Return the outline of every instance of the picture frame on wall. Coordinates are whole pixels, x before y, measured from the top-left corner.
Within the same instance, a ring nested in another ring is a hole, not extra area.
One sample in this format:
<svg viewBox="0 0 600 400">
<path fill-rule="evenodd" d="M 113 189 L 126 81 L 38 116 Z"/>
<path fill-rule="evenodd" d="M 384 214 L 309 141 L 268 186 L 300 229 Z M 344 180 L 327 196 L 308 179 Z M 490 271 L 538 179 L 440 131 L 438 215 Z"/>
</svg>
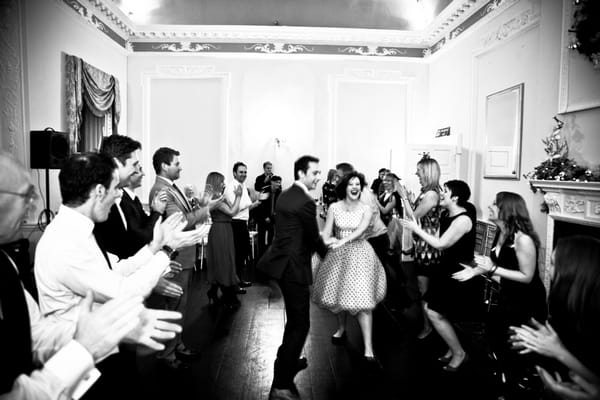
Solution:
<svg viewBox="0 0 600 400">
<path fill-rule="evenodd" d="M 574 18 L 573 16 L 574 12 L 573 0 L 563 0 L 563 12 L 560 67 L 559 92 L 559 96 L 558 113 L 560 114 L 600 107 L 600 68 L 594 68 L 593 64 L 583 55 L 576 50 L 569 47 L 576 41 L 574 32 L 568 32 L 572 29 Z"/>
</svg>

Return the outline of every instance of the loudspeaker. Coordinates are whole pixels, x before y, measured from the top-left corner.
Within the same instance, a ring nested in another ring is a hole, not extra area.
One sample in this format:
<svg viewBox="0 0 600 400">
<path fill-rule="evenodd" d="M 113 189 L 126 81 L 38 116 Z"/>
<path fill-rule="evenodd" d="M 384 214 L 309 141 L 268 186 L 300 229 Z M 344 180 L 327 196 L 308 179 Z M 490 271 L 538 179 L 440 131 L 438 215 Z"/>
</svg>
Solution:
<svg viewBox="0 0 600 400">
<path fill-rule="evenodd" d="M 69 137 L 67 132 L 57 132 L 50 128 L 46 128 L 46 130 L 40 131 L 30 131 L 30 164 L 32 169 L 60 169 L 70 154 Z"/>
</svg>

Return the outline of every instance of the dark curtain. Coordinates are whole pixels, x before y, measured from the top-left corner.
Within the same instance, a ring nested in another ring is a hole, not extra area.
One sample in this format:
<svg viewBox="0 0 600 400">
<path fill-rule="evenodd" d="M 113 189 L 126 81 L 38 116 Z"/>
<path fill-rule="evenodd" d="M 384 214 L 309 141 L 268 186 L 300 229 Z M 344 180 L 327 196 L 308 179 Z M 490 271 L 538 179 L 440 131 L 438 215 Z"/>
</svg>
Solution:
<svg viewBox="0 0 600 400">
<path fill-rule="evenodd" d="M 72 151 L 92 151 L 98 148 L 102 136 L 110 134 L 116 134 L 120 116 L 120 95 L 118 79 L 86 63 L 78 57 L 66 55 L 66 89 L 67 123 Z"/>
</svg>

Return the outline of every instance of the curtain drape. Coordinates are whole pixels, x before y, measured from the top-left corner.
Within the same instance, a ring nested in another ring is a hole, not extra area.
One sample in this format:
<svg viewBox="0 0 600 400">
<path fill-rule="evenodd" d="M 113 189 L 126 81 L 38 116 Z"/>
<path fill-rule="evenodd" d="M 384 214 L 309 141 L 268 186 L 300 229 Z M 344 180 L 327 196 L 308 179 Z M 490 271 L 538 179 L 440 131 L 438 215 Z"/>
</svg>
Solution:
<svg viewBox="0 0 600 400">
<path fill-rule="evenodd" d="M 116 134 L 121 112 L 119 84 L 118 79 L 98 69 L 75 56 L 66 55 L 66 90 L 67 122 L 71 146 L 71 151 L 75 152 L 81 150 L 93 150 L 96 146 L 99 127 L 104 126 L 104 119 L 111 116 L 112 133 Z M 84 102 L 90 114 L 98 118 L 87 118 L 88 122 L 82 131 L 83 109 Z M 94 120 L 98 127 L 92 128 L 87 125 Z M 82 139 L 82 132 L 87 137 Z M 81 148 L 81 144 L 85 145 L 85 149 Z"/>
</svg>

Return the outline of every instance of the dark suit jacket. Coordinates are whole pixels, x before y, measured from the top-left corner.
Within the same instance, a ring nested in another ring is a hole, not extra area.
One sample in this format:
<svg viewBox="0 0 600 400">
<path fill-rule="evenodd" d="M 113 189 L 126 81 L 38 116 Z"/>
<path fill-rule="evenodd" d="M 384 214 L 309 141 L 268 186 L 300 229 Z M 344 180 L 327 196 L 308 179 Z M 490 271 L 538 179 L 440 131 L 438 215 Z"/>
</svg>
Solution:
<svg viewBox="0 0 600 400">
<path fill-rule="evenodd" d="M 131 245 L 127 238 L 127 231 L 115 203 L 110 210 L 109 215 L 107 220 L 101 223 L 96 223 L 93 231 L 100 248 L 119 257 L 121 259 L 130 257 L 124 255 L 130 253 L 131 249 Z M 140 246 L 132 252 L 134 254 L 143 246 Z"/>
<path fill-rule="evenodd" d="M 152 241 L 154 227 L 157 221 L 161 218 L 161 214 L 155 211 L 151 211 L 150 215 L 146 214 L 140 201 L 133 200 L 126 191 L 124 191 L 120 205 L 127 222 L 127 237 L 130 245 L 131 253 L 125 257 L 133 256 L 139 249 Z"/>
<path fill-rule="evenodd" d="M 148 216 L 143 209 L 141 203 L 136 203 L 124 190 L 120 205 L 127 223 L 127 228 L 124 226 L 116 204 L 111 207 L 107 221 L 95 225 L 94 233 L 99 244 L 107 251 L 117 256 L 121 259 L 125 259 L 130 257 L 137 253 L 141 248 L 149 243 L 152 239 L 154 225 L 161 215 L 153 210 Z"/>
<path fill-rule="evenodd" d="M 266 182 L 266 176 L 264 173 L 256 177 L 254 188 L 256 191 L 261 192 L 266 186 L 270 186 L 270 180 Z"/>
<path fill-rule="evenodd" d="M 272 244 L 260 260 L 257 267 L 268 275 L 278 279 L 308 285 L 312 284 L 311 256 L 315 250 L 322 256 L 328 251 L 319 234 L 316 218 L 316 206 L 314 200 L 308 196 L 302 188 L 294 183 L 290 188 L 282 192 L 277 202 L 276 213 L 275 235 Z"/>
<path fill-rule="evenodd" d="M 188 225 L 185 230 L 191 230 L 195 228 L 199 213 L 194 211 L 192 206 L 182 193 L 180 193 L 168 182 L 162 179 L 157 176 L 154 184 L 150 191 L 149 202 L 151 203 L 155 195 L 162 190 L 166 191 L 167 199 L 167 205 L 163 216 L 167 217 L 176 212 L 182 212 L 188 221 Z M 196 245 L 178 249 L 179 254 L 175 260 L 181 263 L 184 269 L 189 269 L 193 268 L 196 257 Z M 208 207 L 203 214 L 208 215 Z M 180 192 L 184 189 L 180 187 Z"/>
<path fill-rule="evenodd" d="M 271 222 L 272 223 L 276 214 L 276 205 L 281 192 L 280 190 L 274 193 L 273 194 L 269 188 L 269 198 L 260 202 L 260 203 L 255 209 L 254 217 L 257 223 L 264 223 L 266 218 L 270 218 Z M 274 203 L 274 207 L 272 206 Z"/>
</svg>

